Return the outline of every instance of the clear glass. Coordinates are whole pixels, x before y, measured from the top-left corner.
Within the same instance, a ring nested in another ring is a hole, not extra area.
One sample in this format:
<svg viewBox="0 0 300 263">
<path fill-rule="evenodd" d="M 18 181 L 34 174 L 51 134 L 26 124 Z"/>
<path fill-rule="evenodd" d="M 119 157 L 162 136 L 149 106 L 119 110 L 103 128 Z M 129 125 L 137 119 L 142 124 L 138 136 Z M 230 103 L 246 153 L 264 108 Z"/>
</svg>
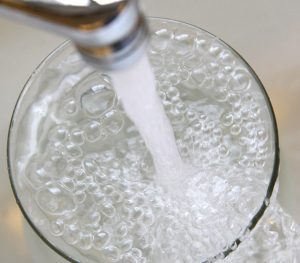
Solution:
<svg viewBox="0 0 300 263">
<path fill-rule="evenodd" d="M 216 37 L 201 29 L 179 22 L 163 19 L 151 18 L 152 35 L 149 48 L 149 56 L 157 81 L 157 89 L 174 130 L 178 149 L 183 160 L 198 171 L 189 180 L 180 200 L 172 200 L 153 180 L 154 169 L 151 157 L 136 129 L 125 113 L 115 93 L 109 76 L 85 64 L 69 42 L 62 45 L 43 61 L 28 81 L 20 96 L 13 115 L 9 135 L 8 158 L 11 181 L 17 201 L 26 219 L 39 236 L 53 249 L 71 262 L 212 262 L 225 257 L 238 248 L 258 222 L 269 204 L 278 173 L 279 159 L 277 128 L 271 104 L 261 83 L 251 68 L 233 49 Z"/>
</svg>

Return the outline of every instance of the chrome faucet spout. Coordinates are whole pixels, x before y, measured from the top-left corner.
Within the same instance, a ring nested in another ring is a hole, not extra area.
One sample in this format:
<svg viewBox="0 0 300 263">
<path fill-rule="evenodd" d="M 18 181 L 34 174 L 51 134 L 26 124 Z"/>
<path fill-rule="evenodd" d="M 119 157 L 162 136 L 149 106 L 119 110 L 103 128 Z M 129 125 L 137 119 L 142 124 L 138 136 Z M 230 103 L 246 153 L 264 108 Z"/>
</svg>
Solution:
<svg viewBox="0 0 300 263">
<path fill-rule="evenodd" d="M 29 24 L 53 31 L 71 39 L 85 60 L 90 63 L 101 69 L 108 70 L 124 67 L 138 58 L 145 49 L 148 32 L 148 26 L 144 15 L 140 8 L 137 0 L 80 0 L 76 1 L 68 0 L 41 1 L 29 0 L 0 0 L 0 14 Z"/>
</svg>

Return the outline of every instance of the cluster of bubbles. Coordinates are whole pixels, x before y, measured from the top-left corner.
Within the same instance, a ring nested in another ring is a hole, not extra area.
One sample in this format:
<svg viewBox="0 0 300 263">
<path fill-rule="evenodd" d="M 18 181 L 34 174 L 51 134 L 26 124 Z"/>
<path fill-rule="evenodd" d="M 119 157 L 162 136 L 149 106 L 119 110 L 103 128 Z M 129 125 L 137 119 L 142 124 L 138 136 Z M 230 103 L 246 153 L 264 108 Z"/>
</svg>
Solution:
<svg viewBox="0 0 300 263">
<path fill-rule="evenodd" d="M 154 31 L 150 47 L 149 55 L 157 81 L 157 90 L 174 130 L 177 146 L 183 160 L 193 168 L 177 198 L 172 198 L 153 180 L 155 171 L 152 158 L 137 130 L 127 117 L 113 90 L 109 76 L 95 72 L 91 73 L 60 97 L 56 111 L 48 114 L 48 129 L 40 139 L 39 147 L 28 162 L 24 179 L 27 190 L 35 203 L 30 205 L 36 221 L 45 236 L 51 235 L 60 238 L 67 244 L 75 248 L 88 258 L 96 258 L 101 262 L 139 263 L 152 262 L 203 262 L 225 250 L 236 248 L 235 238 L 248 234 L 247 225 L 263 203 L 272 170 L 274 152 L 271 121 L 265 101 L 258 85 L 242 61 L 219 40 L 204 32 L 187 27 L 179 30 L 176 25 L 163 24 L 153 25 Z M 45 126 L 38 129 L 45 130 Z"/>
<path fill-rule="evenodd" d="M 289 214 L 283 211 L 278 202 L 274 200 L 252 233 L 248 237 L 246 242 L 241 243 L 240 247 L 225 259 L 223 263 L 230 263 L 247 262 L 245 263 L 258 262 L 278 263 L 287 262 L 299 262 L 300 258 L 300 228 Z"/>
</svg>

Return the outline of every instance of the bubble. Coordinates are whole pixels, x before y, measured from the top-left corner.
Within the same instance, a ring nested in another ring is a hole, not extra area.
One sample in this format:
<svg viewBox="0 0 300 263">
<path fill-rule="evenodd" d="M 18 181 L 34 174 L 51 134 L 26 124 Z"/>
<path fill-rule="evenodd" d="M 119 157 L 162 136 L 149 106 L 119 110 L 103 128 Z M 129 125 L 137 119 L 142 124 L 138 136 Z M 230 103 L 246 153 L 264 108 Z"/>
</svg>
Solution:
<svg viewBox="0 0 300 263">
<path fill-rule="evenodd" d="M 227 100 L 228 92 L 226 88 L 227 87 L 219 86 L 215 86 L 214 89 L 213 94 L 214 98 L 218 101 L 223 102 Z"/>
<path fill-rule="evenodd" d="M 83 145 L 85 141 L 84 135 L 84 131 L 78 128 L 76 128 L 72 130 L 70 134 L 70 138 L 71 142 L 75 144 L 76 145 Z"/>
<path fill-rule="evenodd" d="M 97 163 L 94 159 L 90 158 L 85 158 L 83 161 L 83 166 L 86 172 L 91 173 L 89 174 L 93 174 L 99 171 L 99 168 Z"/>
<path fill-rule="evenodd" d="M 54 142 L 64 142 L 66 140 L 69 133 L 67 126 L 63 125 L 56 125 L 58 126 L 54 126 L 48 133 L 48 140 Z"/>
<path fill-rule="evenodd" d="M 115 114 L 111 117 L 109 118 L 104 121 L 103 125 L 109 133 L 116 134 L 118 134 L 120 132 L 124 125 L 124 120 L 121 116 L 120 114 Z"/>
<path fill-rule="evenodd" d="M 219 57 L 223 64 L 228 65 L 233 65 L 235 62 L 235 60 L 233 56 L 230 52 L 226 50 L 222 50 L 219 55 Z"/>
<path fill-rule="evenodd" d="M 197 84 L 202 85 L 204 82 L 206 78 L 206 76 L 205 69 L 203 67 L 199 67 L 201 68 L 194 69 L 191 76 L 192 78 Z"/>
<path fill-rule="evenodd" d="M 167 78 L 169 82 L 173 85 L 175 85 L 179 84 L 181 80 L 180 76 L 176 71 L 175 73 L 171 72 L 169 73 Z"/>
<path fill-rule="evenodd" d="M 119 260 L 120 252 L 120 250 L 116 247 L 111 245 L 106 247 L 102 250 L 103 253 L 109 260 L 114 261 L 114 262 Z"/>
<path fill-rule="evenodd" d="M 181 69 L 180 72 L 180 77 L 181 81 L 185 81 L 188 80 L 191 74 L 188 70 L 184 69 Z"/>
<path fill-rule="evenodd" d="M 174 97 L 179 97 L 180 95 L 180 94 L 177 88 L 172 86 L 173 87 L 169 87 L 166 93 L 166 94 L 170 99 Z"/>
<path fill-rule="evenodd" d="M 87 179 L 87 177 L 85 180 L 81 181 L 77 181 L 75 185 L 75 191 L 78 192 L 82 192 L 86 191 L 89 187 L 89 183 Z"/>
<path fill-rule="evenodd" d="M 176 53 L 177 54 L 182 56 L 186 56 L 191 53 L 192 53 L 194 45 L 194 37 L 188 34 L 183 33 L 181 34 L 177 34 L 174 38 L 172 45 L 175 47 L 174 50 Z"/>
<path fill-rule="evenodd" d="M 166 51 L 170 43 L 171 38 L 173 37 L 173 33 L 167 29 L 166 28 L 162 28 L 162 29 L 157 30 L 151 38 L 150 44 L 151 46 L 151 50 L 157 52 L 161 52 Z"/>
<path fill-rule="evenodd" d="M 227 156 L 229 152 L 228 148 L 223 144 L 219 146 L 219 154 L 222 156 Z"/>
<path fill-rule="evenodd" d="M 185 115 L 186 115 L 187 120 L 191 122 L 197 118 L 197 116 L 195 112 L 191 110 L 188 110 Z"/>
<path fill-rule="evenodd" d="M 83 250 L 88 250 L 92 248 L 92 234 L 88 232 L 80 232 L 78 241 L 77 245 Z"/>
<path fill-rule="evenodd" d="M 99 159 L 100 160 L 102 161 L 100 162 L 110 162 L 114 160 L 116 156 L 116 155 L 115 151 L 111 150 L 106 150 L 108 151 L 103 151 L 100 156 Z"/>
<path fill-rule="evenodd" d="M 67 154 L 72 158 L 78 158 L 82 156 L 83 154 L 83 153 L 81 149 L 78 145 L 71 143 L 67 143 L 65 147 L 66 151 Z"/>
<path fill-rule="evenodd" d="M 118 241 L 118 247 L 119 247 L 121 251 L 125 252 L 130 250 L 132 248 L 133 244 L 133 240 L 130 238 L 125 238 L 127 239 L 122 239 Z"/>
<path fill-rule="evenodd" d="M 252 103 L 250 107 L 252 114 L 254 114 L 254 117 L 256 117 L 260 114 L 261 110 L 260 108 L 262 108 L 256 103 Z"/>
<path fill-rule="evenodd" d="M 93 246 L 98 250 L 100 250 L 109 243 L 110 239 L 110 237 L 109 233 L 108 233 L 104 231 L 100 231 L 96 233 L 95 233 L 93 237 Z"/>
<path fill-rule="evenodd" d="M 201 62 L 201 57 L 197 54 L 192 54 L 190 55 L 189 55 L 187 59 L 184 61 L 183 66 L 189 70 L 195 69 L 196 68 L 200 66 L 202 61 Z"/>
<path fill-rule="evenodd" d="M 264 159 L 257 159 L 255 162 L 255 167 L 261 169 L 264 167 L 265 167 L 266 162 L 265 161 Z"/>
<path fill-rule="evenodd" d="M 38 157 L 37 156 L 33 156 L 30 160 L 29 164 L 26 168 L 25 173 L 26 178 L 31 186 L 31 187 L 35 188 L 39 188 L 43 186 L 52 181 L 51 172 L 44 163 L 38 161 Z"/>
<path fill-rule="evenodd" d="M 229 82 L 229 88 L 235 91 L 244 91 L 248 90 L 251 84 L 251 79 L 248 72 L 242 69 L 238 69 L 233 72 L 232 77 Z"/>
<path fill-rule="evenodd" d="M 163 105 L 166 112 L 171 112 L 171 111 L 173 108 L 173 104 L 169 101 L 163 101 Z"/>
<path fill-rule="evenodd" d="M 129 252 L 125 254 L 122 256 L 122 263 L 138 263 L 138 259 L 135 259 L 137 258 L 133 255 L 131 255 L 133 254 Z"/>
<path fill-rule="evenodd" d="M 59 236 L 63 235 L 64 229 L 64 223 L 62 219 L 58 219 L 51 221 L 49 226 L 51 234 L 55 236 Z"/>
<path fill-rule="evenodd" d="M 72 225 L 65 225 L 63 237 L 66 242 L 71 245 L 73 245 L 77 243 L 79 238 L 79 229 L 78 225 L 74 224 L 70 224 Z"/>
<path fill-rule="evenodd" d="M 60 186 L 57 184 L 49 184 L 37 192 L 35 197 L 38 205 L 44 212 L 50 215 L 61 215 L 67 212 L 74 210 L 76 206 L 72 197 L 72 195 L 65 190 Z"/>
<path fill-rule="evenodd" d="M 119 223 L 116 229 L 116 235 L 121 238 L 125 237 L 128 233 L 128 229 L 127 224 L 123 221 Z"/>
<path fill-rule="evenodd" d="M 73 190 L 74 192 L 75 186 L 73 179 L 68 177 L 64 177 L 59 180 L 59 181 L 63 188 L 65 188 L 67 190 L 72 192 Z"/>
<path fill-rule="evenodd" d="M 111 195 L 111 199 L 112 199 L 114 203 L 121 203 L 123 201 L 123 197 L 121 193 L 117 192 L 113 192 Z"/>
<path fill-rule="evenodd" d="M 147 201 L 145 195 L 143 193 L 139 192 L 137 193 L 136 193 L 133 199 L 134 199 L 134 203 L 139 206 L 143 206 Z"/>
<path fill-rule="evenodd" d="M 224 113 L 221 118 L 222 124 L 226 127 L 228 127 L 232 125 L 233 123 L 233 117 L 231 113 Z"/>
<path fill-rule="evenodd" d="M 203 35 L 199 35 L 196 39 L 196 43 L 197 49 L 203 53 L 207 53 L 211 46 L 211 44 L 210 40 L 206 38 L 207 37 Z"/>
<path fill-rule="evenodd" d="M 86 200 L 86 195 L 84 191 L 78 191 L 74 193 L 74 198 L 76 203 L 81 204 Z"/>
<path fill-rule="evenodd" d="M 100 212 L 101 210 L 101 213 L 107 217 L 111 218 L 115 216 L 116 212 L 116 210 L 112 203 L 108 201 L 104 200 L 101 205 Z"/>
<path fill-rule="evenodd" d="M 132 220 L 139 220 L 143 215 L 144 214 L 144 210 L 142 208 L 138 207 L 134 207 L 132 210 L 131 215 Z"/>
<path fill-rule="evenodd" d="M 220 66 L 217 62 L 213 61 L 207 64 L 207 69 L 209 73 L 210 74 L 215 75 L 219 72 L 220 68 Z"/>
<path fill-rule="evenodd" d="M 97 117 L 97 118 L 101 117 L 108 111 L 112 110 L 115 106 L 117 102 L 116 94 L 113 90 L 108 78 L 103 78 L 103 76 L 97 72 L 94 72 L 89 75 L 81 80 L 74 88 L 76 94 L 76 98 L 80 103 L 82 110 L 90 117 Z"/>
<path fill-rule="evenodd" d="M 215 44 L 214 44 L 210 46 L 209 51 L 210 55 L 217 57 L 220 56 L 220 55 L 222 51 L 222 47 L 219 46 Z"/>
<path fill-rule="evenodd" d="M 88 175 L 86 173 L 84 169 L 80 167 L 81 168 L 75 168 L 67 174 L 70 175 L 75 179 L 76 179 L 77 183 L 79 182 L 77 181 L 82 181 L 86 179 Z"/>
<path fill-rule="evenodd" d="M 239 165 L 243 167 L 249 167 L 250 163 L 249 158 L 246 156 L 242 156 L 240 160 L 239 161 Z"/>
<path fill-rule="evenodd" d="M 137 236 L 142 236 L 146 234 L 147 233 L 147 229 L 145 225 L 140 222 L 135 222 L 133 226 L 133 233 Z"/>
<path fill-rule="evenodd" d="M 72 115 L 76 114 L 78 110 L 77 105 L 75 98 L 69 98 L 62 103 L 64 112 L 68 115 Z"/>
<path fill-rule="evenodd" d="M 95 121 L 89 121 L 85 123 L 83 127 L 84 133 L 86 140 L 90 142 L 94 142 L 98 141 L 101 137 L 101 127 L 99 122 Z"/>
<path fill-rule="evenodd" d="M 241 127 L 239 125 L 235 124 L 233 126 L 232 124 L 231 130 L 231 134 L 237 136 L 235 135 L 239 135 L 241 132 Z"/>
<path fill-rule="evenodd" d="M 229 96 L 228 100 L 229 102 L 230 103 L 234 105 L 238 104 L 236 105 L 238 105 L 241 103 L 241 99 L 240 95 L 234 93 L 230 93 Z"/>
<path fill-rule="evenodd" d="M 101 220 L 101 216 L 99 212 L 96 209 L 96 212 L 93 208 L 93 210 L 86 213 L 81 221 L 85 226 L 90 226 L 97 227 L 98 229 Z"/>
<path fill-rule="evenodd" d="M 268 139 L 268 135 L 265 129 L 263 128 L 261 128 L 257 130 L 257 138 L 262 141 L 264 142 L 265 141 Z"/>
<path fill-rule="evenodd" d="M 144 251 L 147 250 L 151 250 L 151 248 L 153 244 L 153 238 L 150 237 L 150 236 L 146 234 L 147 235 L 139 236 L 136 238 L 137 247 L 142 250 Z"/>
</svg>

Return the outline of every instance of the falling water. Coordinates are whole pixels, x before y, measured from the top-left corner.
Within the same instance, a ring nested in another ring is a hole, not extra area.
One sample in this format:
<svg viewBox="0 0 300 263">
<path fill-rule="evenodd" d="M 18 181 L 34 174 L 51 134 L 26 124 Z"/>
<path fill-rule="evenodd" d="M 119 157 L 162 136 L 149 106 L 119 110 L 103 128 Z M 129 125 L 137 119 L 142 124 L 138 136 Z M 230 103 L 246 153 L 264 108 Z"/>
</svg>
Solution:
<svg viewBox="0 0 300 263">
<path fill-rule="evenodd" d="M 119 71 L 114 71 L 110 73 L 113 81 L 115 91 L 121 100 L 127 115 L 133 121 L 145 142 L 148 149 L 151 153 L 156 169 L 156 182 L 174 193 L 174 189 L 178 188 L 184 178 L 183 164 L 176 145 L 172 127 L 168 118 L 166 115 L 161 101 L 156 90 L 155 79 L 146 53 L 141 59 L 130 67 Z"/>
</svg>

